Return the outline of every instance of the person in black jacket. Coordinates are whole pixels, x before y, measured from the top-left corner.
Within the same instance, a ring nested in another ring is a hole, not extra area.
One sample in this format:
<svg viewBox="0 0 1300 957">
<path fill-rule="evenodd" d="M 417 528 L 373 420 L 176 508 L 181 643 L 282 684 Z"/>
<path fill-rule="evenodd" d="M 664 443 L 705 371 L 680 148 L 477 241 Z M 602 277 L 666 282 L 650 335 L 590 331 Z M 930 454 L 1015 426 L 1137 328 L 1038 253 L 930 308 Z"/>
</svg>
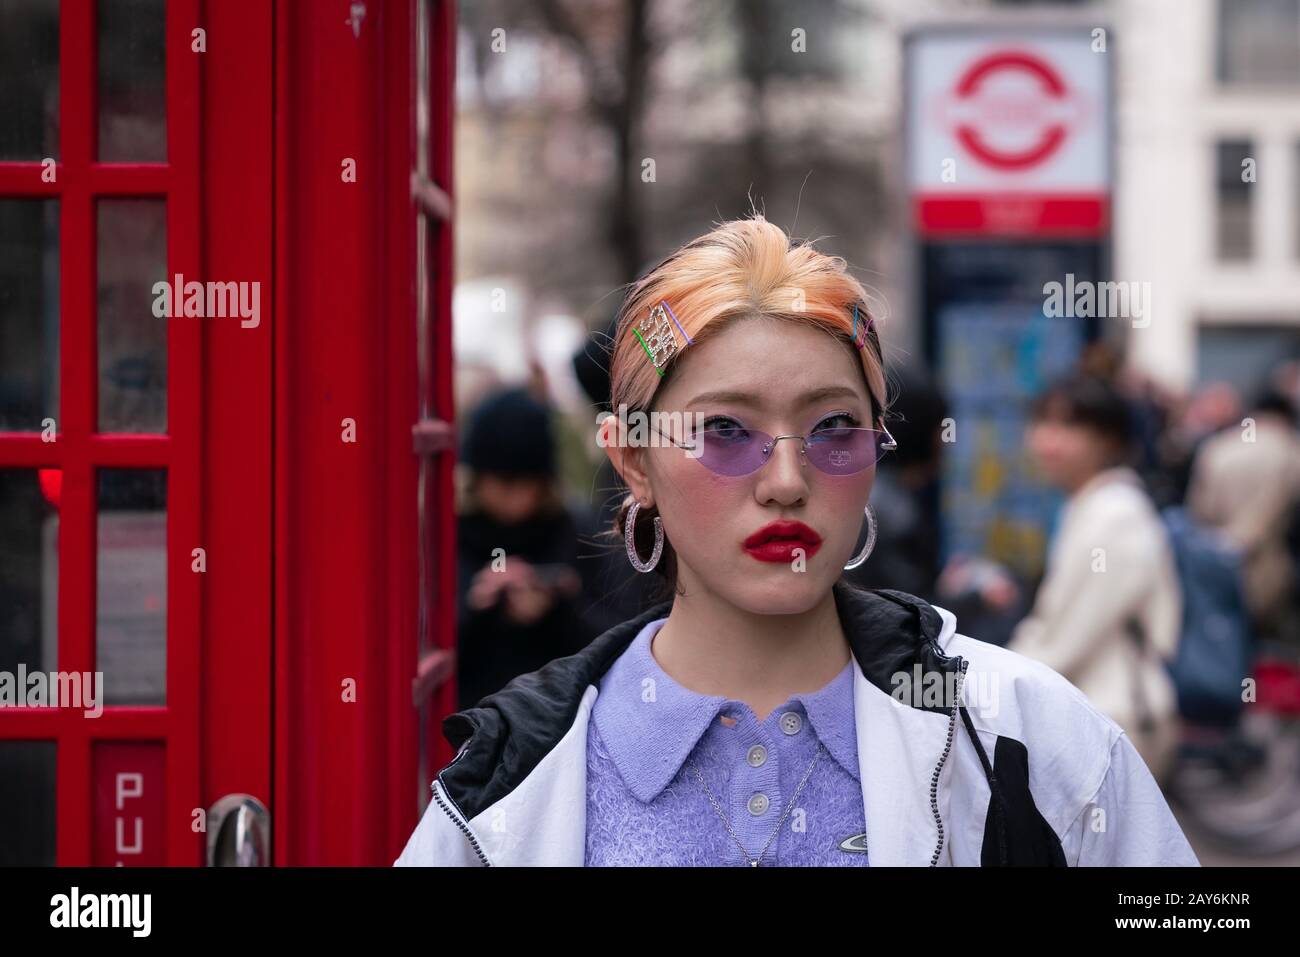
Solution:
<svg viewBox="0 0 1300 957">
<path fill-rule="evenodd" d="M 461 458 L 470 471 L 468 507 L 458 519 L 459 601 L 458 605 L 459 707 L 470 707 L 517 676 L 581 649 L 594 635 L 580 614 L 582 583 L 575 566 L 578 550 L 578 527 L 559 494 L 549 410 L 522 389 L 507 389 L 487 397 L 472 415 L 464 437 Z"/>
</svg>

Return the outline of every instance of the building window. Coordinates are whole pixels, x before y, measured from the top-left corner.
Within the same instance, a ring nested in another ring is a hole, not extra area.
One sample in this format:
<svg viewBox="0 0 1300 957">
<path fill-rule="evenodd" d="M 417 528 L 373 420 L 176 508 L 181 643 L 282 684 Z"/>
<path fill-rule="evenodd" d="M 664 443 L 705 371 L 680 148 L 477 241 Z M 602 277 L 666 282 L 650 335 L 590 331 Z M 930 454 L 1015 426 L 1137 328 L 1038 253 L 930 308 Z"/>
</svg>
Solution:
<svg viewBox="0 0 1300 957">
<path fill-rule="evenodd" d="M 1300 0 L 1218 0 L 1217 76 L 1221 84 L 1237 84 L 1300 86 Z"/>
<path fill-rule="evenodd" d="M 1256 177 L 1255 161 L 1252 142 L 1248 140 L 1219 141 L 1217 149 L 1217 252 L 1220 259 L 1230 261 L 1250 258 L 1252 251 L 1252 193 Z"/>
</svg>

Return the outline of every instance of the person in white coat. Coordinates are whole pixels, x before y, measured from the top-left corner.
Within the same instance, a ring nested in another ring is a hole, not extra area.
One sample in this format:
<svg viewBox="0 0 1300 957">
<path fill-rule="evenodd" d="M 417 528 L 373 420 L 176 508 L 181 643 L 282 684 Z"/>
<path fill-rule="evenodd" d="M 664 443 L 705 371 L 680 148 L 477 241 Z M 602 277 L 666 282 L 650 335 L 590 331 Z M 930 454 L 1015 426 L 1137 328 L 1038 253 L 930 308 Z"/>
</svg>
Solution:
<svg viewBox="0 0 1300 957">
<path fill-rule="evenodd" d="M 396 863 L 403 865 L 920 866 L 1189 865 L 1197 860 L 1145 764 L 1122 729 L 1049 667 L 959 632 L 953 614 L 901 591 L 856 589 L 842 579 L 872 551 L 874 517 L 867 507 L 880 455 L 891 449 L 883 352 L 862 288 L 841 259 L 817 251 L 757 216 L 721 225 L 673 253 L 634 286 L 623 303 L 611 358 L 612 416 L 600 425 L 600 442 L 629 489 L 615 528 L 632 567 L 662 580 L 666 600 L 444 720 L 442 729 L 457 755 L 432 781 L 431 801 Z"/>
<path fill-rule="evenodd" d="M 1176 693 L 1164 663 L 1175 656 L 1181 624 L 1182 596 L 1171 549 L 1163 525 L 1136 472 L 1126 464 L 1132 434 L 1131 411 L 1121 395 L 1107 381 L 1077 374 L 1055 383 L 1037 399 L 1028 436 L 1029 450 L 1048 480 L 1069 493 L 1050 547 L 1045 574 L 1028 617 L 1015 629 L 1008 648 L 1044 663 L 1076 685 L 1098 709 L 1123 727 L 1157 780 L 1167 774 L 1176 754 L 1180 732 Z"/>
</svg>

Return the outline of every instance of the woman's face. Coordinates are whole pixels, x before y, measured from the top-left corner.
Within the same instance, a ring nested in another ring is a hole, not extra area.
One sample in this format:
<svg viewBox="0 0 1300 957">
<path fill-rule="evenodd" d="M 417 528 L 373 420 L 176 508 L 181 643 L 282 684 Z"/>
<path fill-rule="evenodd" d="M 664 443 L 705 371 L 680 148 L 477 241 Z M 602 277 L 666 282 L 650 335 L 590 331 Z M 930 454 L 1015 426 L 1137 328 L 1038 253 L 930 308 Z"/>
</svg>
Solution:
<svg viewBox="0 0 1300 957">
<path fill-rule="evenodd" d="M 1051 415 L 1032 421 L 1028 431 L 1028 447 L 1035 462 L 1049 483 L 1068 491 L 1077 488 L 1107 465 L 1109 449 L 1105 441 L 1091 429 Z"/>
<path fill-rule="evenodd" d="M 546 479 L 528 476 L 497 475 L 492 473 L 481 473 L 476 478 L 474 489 L 479 504 L 494 520 L 505 525 L 519 524 L 539 512 L 545 500 L 548 484 Z"/>
<path fill-rule="evenodd" d="M 798 614 L 822 601 L 854 552 L 875 474 L 875 464 L 853 474 L 830 476 L 803 458 L 799 439 L 782 439 L 758 470 L 740 477 L 717 474 L 681 449 L 669 446 L 610 451 L 637 499 L 657 505 L 666 535 L 677 553 L 679 582 L 689 595 L 707 591 L 748 612 L 767 614 Z M 787 321 L 752 319 L 735 322 L 701 344 L 688 346 L 676 361 L 673 376 L 657 396 L 653 411 L 690 413 L 694 426 L 757 429 L 772 436 L 810 434 L 820 430 L 849 427 L 873 428 L 871 405 L 859 362 L 845 345 L 818 329 Z M 773 522 L 802 523 L 772 529 Z"/>
</svg>

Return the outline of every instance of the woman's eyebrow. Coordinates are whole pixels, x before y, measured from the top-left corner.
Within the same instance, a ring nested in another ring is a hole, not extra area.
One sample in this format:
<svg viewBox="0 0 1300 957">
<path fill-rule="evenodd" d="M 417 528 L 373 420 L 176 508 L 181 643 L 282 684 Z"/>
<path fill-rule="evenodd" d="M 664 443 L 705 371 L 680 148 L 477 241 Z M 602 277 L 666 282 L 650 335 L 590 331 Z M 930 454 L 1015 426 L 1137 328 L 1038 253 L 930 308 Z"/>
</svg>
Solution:
<svg viewBox="0 0 1300 957">
<path fill-rule="evenodd" d="M 760 406 L 764 404 L 763 398 L 756 394 L 739 391 L 720 390 L 703 393 L 697 396 L 687 404 L 694 405 L 712 403 L 734 403 Z M 862 399 L 860 395 L 852 389 L 842 386 L 825 386 L 803 393 L 796 401 L 802 405 L 806 405 L 832 398 Z"/>
</svg>

